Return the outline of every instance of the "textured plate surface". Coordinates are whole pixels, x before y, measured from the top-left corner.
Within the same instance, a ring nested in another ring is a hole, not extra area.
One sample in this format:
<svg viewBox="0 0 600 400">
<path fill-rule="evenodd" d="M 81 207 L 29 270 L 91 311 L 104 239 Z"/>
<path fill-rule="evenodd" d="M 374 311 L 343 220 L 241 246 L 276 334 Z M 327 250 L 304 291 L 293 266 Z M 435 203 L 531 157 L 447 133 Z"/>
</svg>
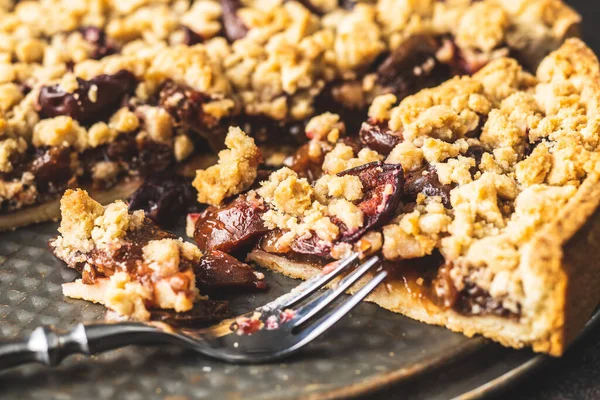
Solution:
<svg viewBox="0 0 600 400">
<path fill-rule="evenodd" d="M 112 399 L 116 398 L 137 399 L 240 398 L 248 399 L 321 398 L 343 397 L 367 392 L 402 380 L 406 380 L 406 393 L 412 392 L 417 397 L 441 398 L 462 394 L 510 371 L 515 367 L 535 358 L 531 353 L 502 349 L 479 338 L 469 339 L 441 328 L 419 323 L 369 304 L 361 304 L 353 313 L 300 355 L 284 363 L 248 366 L 231 365 L 212 360 L 177 347 L 166 346 L 157 348 L 132 346 L 88 359 L 78 356 L 66 360 L 59 368 L 51 369 L 31 365 L 0 373 L 0 396 L 8 398 Z M 57 224 L 45 224 L 0 235 L 0 337 L 7 338 L 27 333 L 39 325 L 51 324 L 61 328 L 69 328 L 77 322 L 103 319 L 104 307 L 77 300 L 67 299 L 62 296 L 60 284 L 76 278 L 77 274 L 52 256 L 47 247 L 47 240 L 56 233 Z M 277 275 L 267 273 L 270 290 L 263 294 L 247 294 L 231 298 L 233 312 L 241 313 L 252 309 L 290 290 L 299 282 Z M 458 379 L 452 375 L 457 363 L 464 372 Z M 436 374 L 437 387 L 426 383 L 430 374 Z M 490 359 L 502 361 L 489 364 Z"/>
</svg>

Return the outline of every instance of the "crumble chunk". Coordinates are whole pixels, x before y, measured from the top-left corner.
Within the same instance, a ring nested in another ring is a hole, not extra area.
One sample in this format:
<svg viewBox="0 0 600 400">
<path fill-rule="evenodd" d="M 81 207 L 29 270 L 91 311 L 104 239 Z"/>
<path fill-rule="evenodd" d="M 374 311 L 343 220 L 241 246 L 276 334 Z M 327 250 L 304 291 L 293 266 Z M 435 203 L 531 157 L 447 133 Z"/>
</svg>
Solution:
<svg viewBox="0 0 600 400">
<path fill-rule="evenodd" d="M 368 110 L 368 114 L 369 118 L 376 122 L 381 121 L 385 121 L 389 120 L 391 116 L 390 113 L 393 105 L 398 101 L 396 96 L 392 94 L 387 94 L 385 95 L 377 96 L 370 105 Z"/>
<path fill-rule="evenodd" d="M 88 133 L 89 145 L 92 147 L 97 147 L 103 144 L 108 143 L 112 141 L 118 136 L 118 132 L 114 129 L 109 127 L 110 126 L 103 122 L 98 122 L 89 127 Z"/>
<path fill-rule="evenodd" d="M 457 35 L 456 39 L 459 46 L 475 48 L 485 51 L 490 51 L 502 44 L 505 39 L 505 32 L 510 23 L 507 11 L 502 6 L 487 2 L 480 2 L 467 9 L 460 20 L 457 30 Z"/>
<path fill-rule="evenodd" d="M 392 150 L 386 159 L 386 163 L 401 164 L 405 171 L 415 171 L 422 167 L 424 157 L 423 150 L 410 141 L 404 141 L 397 144 Z"/>
<path fill-rule="evenodd" d="M 194 149 L 194 145 L 191 139 L 186 135 L 178 135 L 174 141 L 174 153 L 176 161 L 182 161 L 189 157 L 193 153 Z"/>
<path fill-rule="evenodd" d="M 85 190 L 68 190 L 61 200 L 62 221 L 58 231 L 62 234 L 50 242 L 54 254 L 68 265 L 82 273 L 82 279 L 62 285 L 65 296 L 83 299 L 103 304 L 120 314 L 136 320 L 148 320 L 150 316 L 149 308 L 157 307 L 182 312 L 190 310 L 198 295 L 193 267 L 199 263 L 202 254 L 198 248 L 157 227 L 145 217 L 143 211 L 128 212 L 126 204 L 118 201 L 104 207 L 89 197 Z"/>
<path fill-rule="evenodd" d="M 112 183 L 116 181 L 121 171 L 121 167 L 118 163 L 109 161 L 102 161 L 95 164 L 92 168 L 92 178 L 97 181 L 102 181 L 108 183 Z"/>
<path fill-rule="evenodd" d="M 139 127 L 140 123 L 139 118 L 133 113 L 124 107 L 119 109 L 116 113 L 111 116 L 109 123 L 109 127 L 119 132 L 129 133 L 135 131 Z"/>
<path fill-rule="evenodd" d="M 465 203 L 476 216 L 501 228 L 506 224 L 498 203 L 498 189 L 497 182 L 499 175 L 486 172 L 477 180 L 460 186 L 452 191 L 451 196 L 452 206 L 456 208 L 460 206 Z"/>
<path fill-rule="evenodd" d="M 279 210 L 287 214 L 295 216 L 301 216 L 310 208 L 313 202 L 314 193 L 312 187 L 305 178 L 299 178 L 297 174 L 286 166 L 269 176 L 269 181 L 261 183 L 261 187 L 257 192 L 262 198 L 271 203 Z"/>
<path fill-rule="evenodd" d="M 328 204 L 328 211 L 330 215 L 334 216 L 344 223 L 349 229 L 354 230 L 359 228 L 363 226 L 363 222 L 364 218 L 362 210 L 350 201 L 342 199 L 337 199 Z"/>
<path fill-rule="evenodd" d="M 218 206 L 226 198 L 246 190 L 256 179 L 258 166 L 262 159 L 260 151 L 253 140 L 238 128 L 231 127 L 224 143 L 229 149 L 219 152 L 219 163 L 204 170 L 198 170 L 192 185 L 198 190 L 198 202 Z"/>
<path fill-rule="evenodd" d="M 0 114 L 6 112 L 16 105 L 22 100 L 24 96 L 19 87 L 15 83 L 8 83 L 0 84 Z"/>
<path fill-rule="evenodd" d="M 435 166 L 438 178 L 441 183 L 446 185 L 456 183 L 462 185 L 472 182 L 471 168 L 476 167 L 476 163 L 473 158 L 460 156 L 456 159 L 451 159 L 443 163 L 436 163 Z"/>
<path fill-rule="evenodd" d="M 427 162 L 432 164 L 437 162 L 441 162 L 447 159 L 456 157 L 460 154 L 466 152 L 469 146 L 467 142 L 463 139 L 456 140 L 454 143 L 448 143 L 438 139 L 430 138 L 426 138 L 423 142 L 423 144 L 421 148 L 424 158 Z"/>
<path fill-rule="evenodd" d="M 361 149 L 355 157 L 354 153 L 351 147 L 342 143 L 337 143 L 333 150 L 326 154 L 323 164 L 323 170 L 329 174 L 335 174 L 345 170 L 376 161 L 380 161 L 384 158 L 375 151 L 367 148 Z"/>
<path fill-rule="evenodd" d="M 546 144 L 540 143 L 533 151 L 529 157 L 518 163 L 515 167 L 515 171 L 516 177 L 519 183 L 526 186 L 530 186 L 534 184 L 540 184 L 544 182 L 546 177 L 552 166 L 552 157 Z"/>
<path fill-rule="evenodd" d="M 61 208 L 62 218 L 60 226 L 58 229 L 62 236 L 62 245 L 85 252 L 90 251 L 93 245 L 91 240 L 92 231 L 95 226 L 95 219 L 103 214 L 104 208 L 97 202 L 90 198 L 86 191 L 80 190 L 67 190 L 61 200 Z"/>
<path fill-rule="evenodd" d="M 11 162 L 11 158 L 15 155 L 24 153 L 27 149 L 27 145 L 26 141 L 22 138 L 9 138 L 0 141 L 0 172 L 10 172 L 13 170 L 13 166 Z"/>
<path fill-rule="evenodd" d="M 85 149 L 88 145 L 88 136 L 85 128 L 81 126 L 78 122 L 67 116 L 59 116 L 53 118 L 41 120 L 34 128 L 32 140 L 33 145 L 37 147 L 46 146 L 72 146 L 76 148 L 80 151 Z"/>
<path fill-rule="evenodd" d="M 117 272 L 109 278 L 108 287 L 103 301 L 105 305 L 121 315 L 128 316 L 136 320 L 145 321 L 150 320 L 150 313 L 145 306 L 145 302 L 152 300 L 152 293 L 139 282 L 132 281 L 131 275 L 124 272 Z"/>
<path fill-rule="evenodd" d="M 142 250 L 144 262 L 160 276 L 167 276 L 175 274 L 179 271 L 180 257 L 180 253 L 184 257 L 191 261 L 196 262 L 200 260 L 202 254 L 196 246 L 181 240 L 169 239 L 151 240 Z"/>
<path fill-rule="evenodd" d="M 152 140 L 159 142 L 169 142 L 173 135 L 173 131 L 172 127 L 173 123 L 170 115 L 164 108 L 158 107 L 145 106 L 137 108 L 142 116 L 144 123 L 143 125 L 146 131 Z"/>
<path fill-rule="evenodd" d="M 123 237 L 129 231 L 137 229 L 142 223 L 144 216 L 143 211 L 137 209 L 133 214 L 129 214 L 127 205 L 123 202 L 118 200 L 104 208 L 103 214 L 96 217 L 94 221 L 94 227 L 91 232 L 91 239 L 95 242 L 96 246 L 101 247 Z"/>
<path fill-rule="evenodd" d="M 435 242 L 425 236 L 421 235 L 414 236 L 408 233 L 398 225 L 388 225 L 383 228 L 383 241 L 382 252 L 385 258 L 389 260 L 405 259 L 418 258 L 423 257 L 431 253 L 435 246 Z"/>
<path fill-rule="evenodd" d="M 318 140 L 322 141 L 325 140 L 334 143 L 344 134 L 345 128 L 344 123 L 340 121 L 339 115 L 331 113 L 325 113 L 318 116 L 311 118 L 307 124 L 305 129 L 307 137 L 312 140 Z"/>
<path fill-rule="evenodd" d="M 315 182 L 314 188 L 315 194 L 321 203 L 326 203 L 328 197 L 345 199 L 351 201 L 358 200 L 363 197 L 363 187 L 359 178 L 351 175 L 338 176 L 337 175 L 324 175 Z"/>
</svg>

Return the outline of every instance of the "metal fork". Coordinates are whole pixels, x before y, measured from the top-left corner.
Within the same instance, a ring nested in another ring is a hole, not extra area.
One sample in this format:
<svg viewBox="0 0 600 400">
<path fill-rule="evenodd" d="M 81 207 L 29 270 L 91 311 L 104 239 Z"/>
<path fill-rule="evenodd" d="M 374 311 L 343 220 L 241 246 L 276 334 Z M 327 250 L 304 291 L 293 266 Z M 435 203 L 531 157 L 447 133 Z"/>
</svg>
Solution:
<svg viewBox="0 0 600 400">
<path fill-rule="evenodd" d="M 326 291 L 315 297 L 315 293 L 357 263 L 359 255 L 355 253 L 340 261 L 332 271 L 317 276 L 304 282 L 285 295 L 252 312 L 219 323 L 205 329 L 182 329 L 162 323 L 127 322 L 79 324 L 66 333 L 60 333 L 51 326 L 37 327 L 27 339 L 0 343 L 0 369 L 36 362 L 51 366 L 57 365 L 67 356 L 77 353 L 91 355 L 129 345 L 178 344 L 213 358 L 233 363 L 256 363 L 276 360 L 293 354 L 327 330 L 350 311 L 385 279 L 387 271 L 379 269 L 371 279 L 353 295 L 323 314 L 324 309 L 338 298 L 371 270 L 381 263 L 375 255 L 363 263 Z M 305 302 L 294 309 L 300 302 Z"/>
</svg>

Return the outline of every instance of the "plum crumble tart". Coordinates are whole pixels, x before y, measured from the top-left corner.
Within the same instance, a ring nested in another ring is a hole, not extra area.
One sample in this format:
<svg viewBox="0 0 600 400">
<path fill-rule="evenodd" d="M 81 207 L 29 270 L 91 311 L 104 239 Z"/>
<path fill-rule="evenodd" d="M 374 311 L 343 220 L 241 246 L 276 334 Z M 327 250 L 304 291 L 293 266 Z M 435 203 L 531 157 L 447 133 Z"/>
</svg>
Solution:
<svg viewBox="0 0 600 400">
<path fill-rule="evenodd" d="M 166 0 L 117 1 L 67 0 L 7 1 L 0 3 L 0 230 L 59 217 L 58 197 L 66 188 L 85 187 L 102 203 L 127 196 L 140 185 L 141 179 L 187 161 L 192 154 L 220 150 L 229 126 L 239 126 L 260 143 L 296 143 L 302 140 L 304 126 L 311 117 L 329 110 L 343 116 L 348 129 L 366 117 L 366 107 L 377 94 L 390 93 L 400 99 L 423 88 L 433 86 L 457 74 L 472 74 L 491 60 L 511 54 L 533 69 L 542 57 L 576 32 L 581 17 L 559 0 L 340 1 Z"/>
<path fill-rule="evenodd" d="M 83 190 L 68 190 L 61 200 L 62 219 L 59 229 L 60 235 L 50 242 L 53 253 L 70 267 L 80 272 L 83 278 L 63 285 L 64 296 L 100 303 L 123 316 L 138 320 L 148 320 L 154 315 L 164 319 L 165 315 L 161 310 L 172 310 L 177 313 L 185 313 L 183 317 L 171 316 L 175 320 L 180 319 L 199 320 L 225 316 L 220 303 L 209 302 L 200 296 L 199 287 L 204 294 L 229 288 L 264 288 L 263 276 L 255 272 L 247 265 L 224 253 L 212 252 L 204 256 L 197 247 L 160 228 L 140 210 L 130 213 L 126 204 L 120 200 L 104 207 L 94 200 Z M 199 299 L 203 307 L 191 310 Z"/>
<path fill-rule="evenodd" d="M 260 152 L 239 130 L 231 130 L 217 166 L 198 171 L 195 183 L 200 200 L 211 205 L 203 213 L 192 216 L 189 230 L 202 251 L 236 252 L 250 248 L 249 260 L 295 278 L 308 278 L 320 272 L 324 266 L 351 252 L 380 255 L 391 276 L 369 299 L 388 309 L 428 323 L 442 325 L 468 335 L 481 334 L 509 346 L 560 355 L 600 301 L 600 269 L 589 261 L 600 256 L 600 219 L 595 216 L 600 197 L 600 67 L 594 54 L 579 39 L 570 39 L 541 62 L 535 76 L 524 69 L 513 57 L 493 60 L 471 76 L 455 77 L 440 85 L 401 99 L 392 93 L 375 97 L 359 132 L 350 132 L 338 114 L 326 113 L 313 118 L 306 126 L 307 145 L 257 185 L 251 183 L 259 172 Z"/>
</svg>

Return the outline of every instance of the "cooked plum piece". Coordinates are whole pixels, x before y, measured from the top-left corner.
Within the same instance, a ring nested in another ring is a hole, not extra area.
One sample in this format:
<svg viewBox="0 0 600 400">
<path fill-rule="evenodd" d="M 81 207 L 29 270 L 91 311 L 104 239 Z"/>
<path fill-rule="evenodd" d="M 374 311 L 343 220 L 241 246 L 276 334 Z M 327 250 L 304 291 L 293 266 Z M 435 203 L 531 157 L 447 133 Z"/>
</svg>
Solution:
<svg viewBox="0 0 600 400">
<path fill-rule="evenodd" d="M 247 264 L 240 261 L 228 254 L 218 250 L 212 250 L 204 255 L 195 269 L 197 284 L 202 293 L 213 293 L 231 289 L 265 289 L 267 286 L 264 280 L 264 275 L 255 271 Z"/>
<path fill-rule="evenodd" d="M 225 36 L 232 42 L 244 38 L 248 32 L 248 29 L 242 20 L 238 17 L 237 13 L 238 9 L 242 7 L 241 0 L 221 0 L 222 13 L 222 19 Z"/>
<path fill-rule="evenodd" d="M 130 197 L 129 208 L 131 211 L 140 209 L 144 211 L 146 216 L 156 222 L 161 226 L 166 227 L 172 226 L 196 204 L 196 195 L 188 180 L 184 177 L 173 174 L 162 174 L 147 179 L 137 191 Z"/>
<path fill-rule="evenodd" d="M 92 26 L 86 26 L 78 28 L 78 30 L 86 41 L 94 46 L 94 49 L 90 57 L 97 60 L 109 55 L 117 53 L 118 49 L 115 44 L 108 39 L 104 30 L 100 28 Z"/>
<path fill-rule="evenodd" d="M 411 202 L 415 201 L 416 197 L 420 192 L 428 196 L 440 196 L 445 207 L 450 209 L 450 192 L 454 187 L 451 185 L 445 185 L 440 183 L 435 167 L 436 166 L 429 165 L 410 173 L 406 175 L 406 179 L 404 185 L 404 200 L 407 202 Z"/>
<path fill-rule="evenodd" d="M 196 222 L 194 236 L 195 241 L 204 252 L 208 252 L 212 250 L 220 250 L 226 252 L 230 252 L 240 247 L 240 246 L 249 244 L 268 231 L 267 230 L 260 215 L 266 210 L 261 204 L 254 202 L 248 201 L 245 196 L 241 196 L 223 208 L 210 207 L 202 213 L 201 213 Z"/>
<path fill-rule="evenodd" d="M 440 63 L 436 56 L 436 52 L 440 49 L 441 45 L 439 41 L 431 36 L 417 35 L 411 37 L 391 52 L 377 69 L 377 81 L 385 90 L 402 98 L 424 88 L 433 86 L 442 82 L 450 77 L 450 69 L 447 65 Z"/>
<path fill-rule="evenodd" d="M 368 230 L 381 226 L 391 219 L 400 203 L 403 192 L 404 177 L 402 167 L 397 164 L 384 164 L 380 162 L 375 162 L 367 164 L 339 173 L 339 176 L 349 175 L 358 176 L 363 186 L 364 196 L 357 205 L 362 211 L 364 215 L 364 222 L 362 228 L 354 231 L 342 231 L 341 241 L 348 242 L 355 242 Z"/>
<path fill-rule="evenodd" d="M 133 93 L 137 83 L 135 76 L 127 70 L 122 70 L 113 75 L 99 75 L 89 80 L 77 78 L 78 88 L 71 93 L 64 91 L 60 85 L 43 86 L 39 94 L 38 103 L 41 116 L 45 118 L 67 115 L 84 124 L 90 124 L 104 119 L 118 108 L 123 98 L 127 95 Z"/>
</svg>

